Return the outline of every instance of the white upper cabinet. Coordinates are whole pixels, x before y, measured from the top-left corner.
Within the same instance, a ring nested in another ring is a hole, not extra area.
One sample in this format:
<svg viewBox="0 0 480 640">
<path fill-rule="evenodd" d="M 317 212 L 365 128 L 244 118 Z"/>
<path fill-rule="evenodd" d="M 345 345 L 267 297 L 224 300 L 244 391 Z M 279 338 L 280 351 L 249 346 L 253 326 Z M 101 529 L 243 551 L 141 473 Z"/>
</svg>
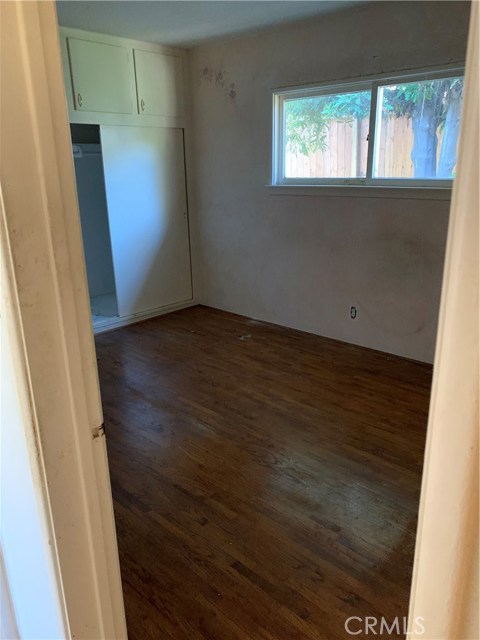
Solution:
<svg viewBox="0 0 480 640">
<path fill-rule="evenodd" d="M 117 114 L 134 114 L 134 92 L 132 50 L 120 45 L 108 44 L 86 39 L 68 37 L 67 41 L 75 110 L 79 111 L 98 112 Z"/>
<path fill-rule="evenodd" d="M 172 55 L 138 49 L 134 49 L 135 68 L 137 92 L 137 98 L 138 114 L 143 115 L 173 117 L 184 117 L 184 103 L 182 61 L 181 57 Z"/>
</svg>

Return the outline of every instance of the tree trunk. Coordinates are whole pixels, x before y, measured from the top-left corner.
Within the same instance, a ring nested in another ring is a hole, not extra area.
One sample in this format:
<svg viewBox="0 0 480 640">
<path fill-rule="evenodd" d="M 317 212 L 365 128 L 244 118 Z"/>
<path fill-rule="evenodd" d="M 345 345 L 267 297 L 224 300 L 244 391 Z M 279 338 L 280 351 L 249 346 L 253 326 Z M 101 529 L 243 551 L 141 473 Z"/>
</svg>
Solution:
<svg viewBox="0 0 480 640">
<path fill-rule="evenodd" d="M 419 179 L 424 178 L 436 178 L 437 135 L 436 133 L 438 122 L 438 117 L 436 99 L 426 99 L 424 95 L 418 100 L 413 113 L 413 119 L 412 124 L 414 136 L 414 142 L 411 156 L 414 167 L 414 177 Z"/>
<path fill-rule="evenodd" d="M 460 127 L 461 107 L 461 90 L 451 92 L 448 110 L 446 115 L 444 132 L 442 142 L 438 167 L 437 174 L 437 178 L 442 178 L 449 179 L 453 177 L 453 172 L 456 164 L 457 148 Z"/>
</svg>

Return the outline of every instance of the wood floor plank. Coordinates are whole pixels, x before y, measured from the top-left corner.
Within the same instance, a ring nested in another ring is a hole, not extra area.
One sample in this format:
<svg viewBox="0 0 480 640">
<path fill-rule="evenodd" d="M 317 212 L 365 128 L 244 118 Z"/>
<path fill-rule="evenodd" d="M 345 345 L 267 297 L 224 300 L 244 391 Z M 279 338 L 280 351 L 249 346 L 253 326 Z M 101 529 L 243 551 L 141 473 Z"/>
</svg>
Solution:
<svg viewBox="0 0 480 640">
<path fill-rule="evenodd" d="M 343 622 L 350 616 L 384 616 L 389 621 L 407 614 L 432 367 L 386 354 L 259 322 L 204 307 L 194 307 L 97 336 L 96 341 L 128 628 L 130 639 L 241 640 L 248 638 L 271 640 L 335 640 L 347 637 Z"/>
</svg>

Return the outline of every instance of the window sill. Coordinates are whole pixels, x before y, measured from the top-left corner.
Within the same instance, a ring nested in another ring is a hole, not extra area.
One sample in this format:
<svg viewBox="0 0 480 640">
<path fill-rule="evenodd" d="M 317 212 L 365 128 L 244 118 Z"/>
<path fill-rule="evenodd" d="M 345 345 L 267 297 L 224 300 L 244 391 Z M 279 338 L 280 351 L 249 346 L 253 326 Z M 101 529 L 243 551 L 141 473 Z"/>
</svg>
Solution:
<svg viewBox="0 0 480 640">
<path fill-rule="evenodd" d="M 382 198 L 424 200 L 433 200 L 450 201 L 452 192 L 451 187 L 428 187 L 408 186 L 362 185 L 270 185 L 265 185 L 269 195 L 278 196 L 303 196 L 326 197 L 353 197 Z"/>
</svg>

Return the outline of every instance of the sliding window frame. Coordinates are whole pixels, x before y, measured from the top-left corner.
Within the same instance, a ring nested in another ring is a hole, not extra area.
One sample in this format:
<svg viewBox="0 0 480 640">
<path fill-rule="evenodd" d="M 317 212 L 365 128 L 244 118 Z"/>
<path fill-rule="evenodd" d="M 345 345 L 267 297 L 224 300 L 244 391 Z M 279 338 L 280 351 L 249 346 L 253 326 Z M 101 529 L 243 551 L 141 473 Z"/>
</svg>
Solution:
<svg viewBox="0 0 480 640">
<path fill-rule="evenodd" d="M 285 187 L 320 186 L 339 186 L 425 188 L 452 188 L 453 179 L 379 178 L 373 176 L 379 149 L 376 144 L 380 122 L 377 116 L 381 106 L 379 102 L 380 89 L 391 84 L 417 82 L 460 76 L 464 76 L 464 66 L 450 66 L 420 71 L 407 74 L 383 74 L 369 80 L 357 81 L 340 81 L 322 85 L 273 90 L 272 173 L 272 185 Z M 371 92 L 366 177 L 334 178 L 285 178 L 285 158 L 284 149 L 285 115 L 284 104 L 287 99 L 303 98 L 367 90 Z"/>
</svg>

